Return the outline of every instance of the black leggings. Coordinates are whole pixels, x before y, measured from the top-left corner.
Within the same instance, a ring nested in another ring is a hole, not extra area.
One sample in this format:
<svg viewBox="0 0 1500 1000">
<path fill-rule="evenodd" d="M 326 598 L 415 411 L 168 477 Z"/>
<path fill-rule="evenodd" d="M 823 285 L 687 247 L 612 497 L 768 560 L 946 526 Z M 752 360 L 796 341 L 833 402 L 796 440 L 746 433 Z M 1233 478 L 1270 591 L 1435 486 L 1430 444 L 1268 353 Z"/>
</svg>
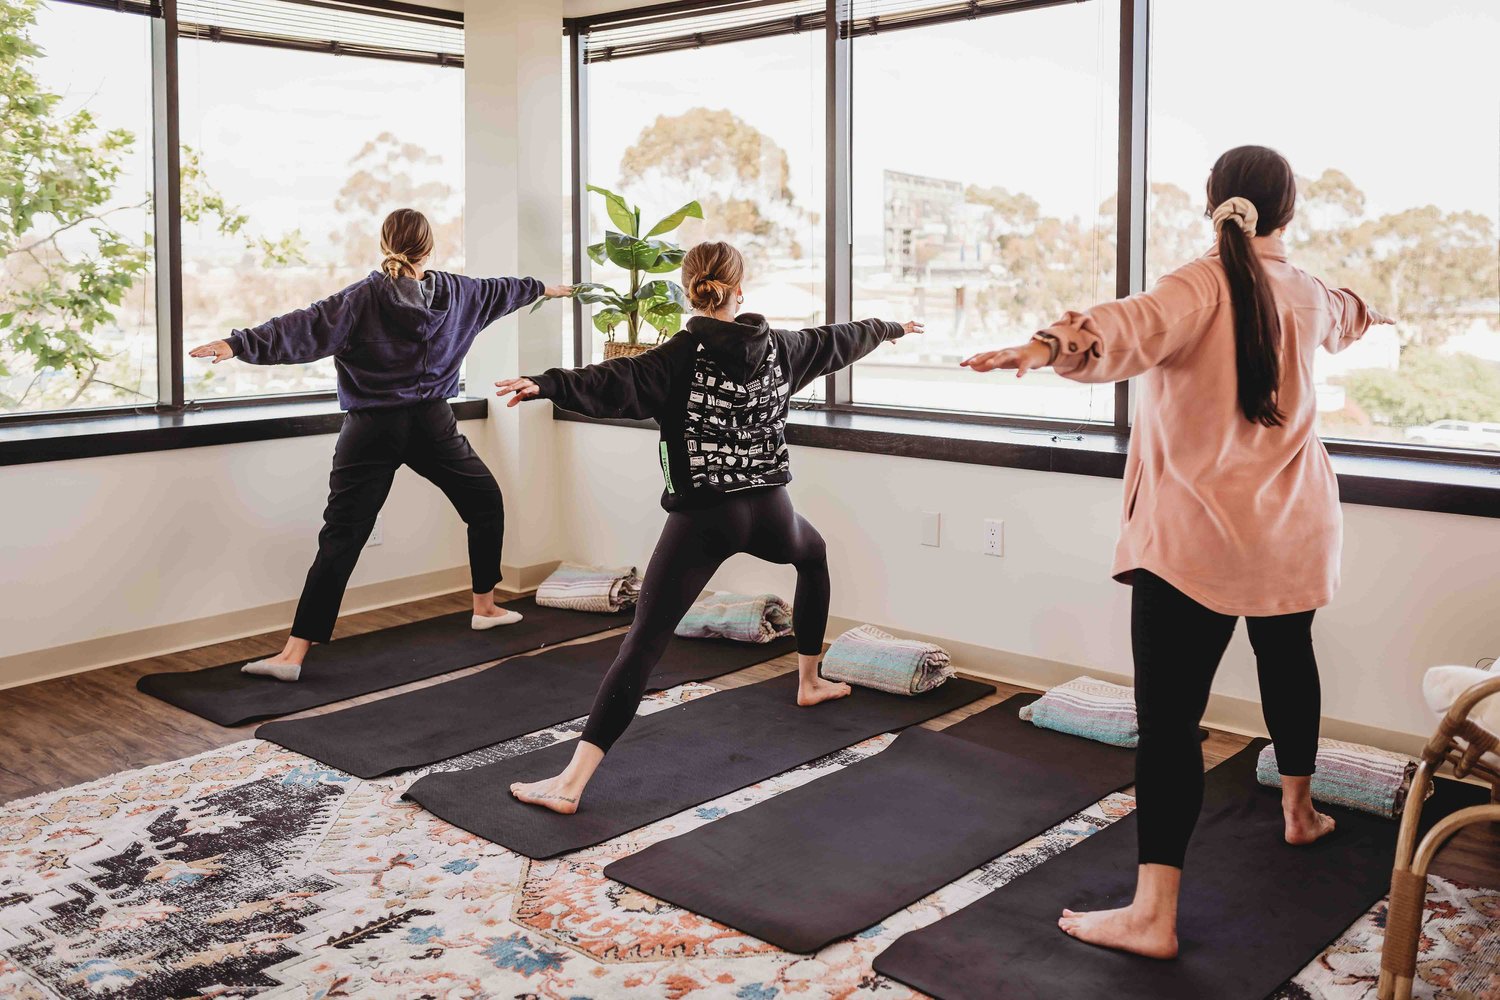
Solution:
<svg viewBox="0 0 1500 1000">
<path fill-rule="evenodd" d="M 468 527 L 468 546 L 473 592 L 489 593 L 499 581 L 504 521 L 501 491 L 490 472 L 458 428 L 451 406 L 442 399 L 400 407 L 349 411 L 340 430 L 330 475 L 330 491 L 316 557 L 306 579 L 290 634 L 315 643 L 329 641 L 349 578 L 386 499 L 396 472 L 404 464 L 442 490 Z"/>
<path fill-rule="evenodd" d="M 715 507 L 671 512 L 647 568 L 633 624 L 599 690 L 581 738 L 607 752 L 632 721 L 644 693 L 647 679 L 667 648 L 676 627 L 721 564 L 732 555 L 743 552 L 773 563 L 791 564 L 798 570 L 792 618 L 800 654 L 820 655 L 829 609 L 830 584 L 824 541 L 815 528 L 795 512 L 785 487 L 772 487 L 731 494 Z"/>
<path fill-rule="evenodd" d="M 1207 609 L 1152 573 L 1138 569 L 1133 573 L 1132 640 L 1135 668 L 1135 694 L 1140 736 L 1136 765 L 1139 862 L 1183 867 L 1186 849 L 1202 806 L 1204 781 L 1199 726 L 1220 661 L 1236 626 L 1237 618 Z M 1275 746 L 1280 774 L 1291 776 L 1311 775 L 1315 769 L 1320 716 L 1320 685 L 1311 636 L 1314 611 L 1245 619 L 1255 653 L 1264 719 Z"/>
</svg>

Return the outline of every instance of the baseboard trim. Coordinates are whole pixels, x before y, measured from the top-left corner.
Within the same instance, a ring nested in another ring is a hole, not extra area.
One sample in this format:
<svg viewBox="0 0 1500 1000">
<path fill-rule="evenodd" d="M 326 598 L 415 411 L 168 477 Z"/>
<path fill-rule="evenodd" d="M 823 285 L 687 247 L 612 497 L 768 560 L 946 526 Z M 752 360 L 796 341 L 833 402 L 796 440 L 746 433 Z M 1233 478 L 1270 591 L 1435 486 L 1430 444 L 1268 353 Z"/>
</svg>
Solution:
<svg viewBox="0 0 1500 1000">
<path fill-rule="evenodd" d="M 561 564 L 557 560 L 521 567 L 502 564 L 502 572 L 503 578 L 496 590 L 513 594 L 526 594 L 532 592 Z"/>
<path fill-rule="evenodd" d="M 877 626 L 896 634 L 940 645 L 951 654 L 956 670 L 976 677 L 1041 690 L 1069 681 L 1083 674 L 1119 684 L 1133 685 L 1133 678 L 1115 673 L 912 632 L 898 627 Z M 1429 736 L 1387 729 L 1350 721 L 1323 717 L 1322 736 L 1382 748 L 1418 757 Z M 1259 701 L 1212 694 L 1204 719 L 1204 726 L 1249 737 L 1266 737 Z M 836 616 L 830 616 L 828 635 L 834 636 L 863 623 Z"/>
<path fill-rule="evenodd" d="M 80 641 L 75 643 L 0 657 L 0 690 L 126 662 L 289 628 L 295 611 L 296 600 L 288 600 L 246 609 Z M 461 566 L 349 588 L 340 613 L 348 615 L 470 589 L 469 568 Z M 557 566 L 556 561 L 527 566 L 502 565 L 503 580 L 497 591 L 514 595 L 528 593 Z"/>
</svg>

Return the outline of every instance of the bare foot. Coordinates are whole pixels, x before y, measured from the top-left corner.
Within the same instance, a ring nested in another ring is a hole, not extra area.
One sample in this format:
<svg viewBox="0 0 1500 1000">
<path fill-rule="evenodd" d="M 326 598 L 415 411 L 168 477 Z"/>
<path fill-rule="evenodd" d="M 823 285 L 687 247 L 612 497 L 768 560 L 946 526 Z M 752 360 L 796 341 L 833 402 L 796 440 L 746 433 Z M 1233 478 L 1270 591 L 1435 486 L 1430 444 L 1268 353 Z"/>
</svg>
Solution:
<svg viewBox="0 0 1500 1000">
<path fill-rule="evenodd" d="M 1158 918 L 1140 912 L 1133 905 L 1117 909 L 1080 913 L 1065 909 L 1059 921 L 1060 928 L 1072 937 L 1097 946 L 1136 954 L 1155 959 L 1172 959 L 1178 955 L 1178 942 L 1174 919 Z"/>
<path fill-rule="evenodd" d="M 511 794 L 521 802 L 539 806 L 564 815 L 571 815 L 577 811 L 580 793 L 562 781 L 561 775 L 541 781 L 528 783 L 514 782 L 510 787 Z"/>
<path fill-rule="evenodd" d="M 1336 824 L 1334 818 L 1310 808 L 1293 813 L 1284 813 L 1285 823 L 1285 839 L 1288 844 L 1297 845 L 1311 844 L 1334 831 Z"/>
<path fill-rule="evenodd" d="M 840 682 L 831 682 L 818 677 L 808 681 L 800 681 L 797 696 L 797 704 L 802 707 L 808 707 L 848 696 L 853 692 L 849 684 Z"/>
</svg>

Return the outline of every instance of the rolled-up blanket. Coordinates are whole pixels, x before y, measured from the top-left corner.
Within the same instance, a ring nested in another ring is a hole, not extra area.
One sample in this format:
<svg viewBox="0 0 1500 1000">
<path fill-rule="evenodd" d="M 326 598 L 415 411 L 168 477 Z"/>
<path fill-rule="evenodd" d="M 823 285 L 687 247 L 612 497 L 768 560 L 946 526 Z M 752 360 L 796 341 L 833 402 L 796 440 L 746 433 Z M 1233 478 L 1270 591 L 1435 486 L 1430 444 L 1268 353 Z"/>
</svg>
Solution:
<svg viewBox="0 0 1500 1000">
<path fill-rule="evenodd" d="M 1139 744 L 1138 728 L 1133 689 L 1083 676 L 1051 689 L 1035 701 L 1020 710 L 1020 717 L 1038 726 L 1121 747 L 1134 748 Z"/>
<path fill-rule="evenodd" d="M 612 613 L 634 606 L 638 599 L 642 582 L 633 567 L 608 568 L 564 562 L 539 586 L 535 596 L 536 603 L 542 606 L 581 611 Z"/>
<path fill-rule="evenodd" d="M 1416 761 L 1404 755 L 1369 746 L 1329 739 L 1320 739 L 1316 762 L 1316 772 L 1311 779 L 1311 794 L 1317 801 L 1359 810 L 1394 819 L 1402 812 L 1417 765 Z M 1257 779 L 1261 785 L 1274 788 L 1281 788 L 1281 776 L 1278 770 L 1274 744 L 1264 747 L 1257 760 Z"/>
<path fill-rule="evenodd" d="M 870 625 L 861 625 L 844 633 L 834 641 L 824 658 L 821 672 L 826 679 L 851 683 L 896 694 L 914 695 L 936 688 L 953 675 L 949 654 L 940 647 L 926 642 L 898 638 Z"/>
<path fill-rule="evenodd" d="M 675 629 L 675 635 L 692 638 L 722 638 L 751 643 L 766 643 L 791 633 L 791 606 L 775 594 L 748 595 L 729 593 L 714 593 L 701 598 L 692 605 Z"/>
</svg>

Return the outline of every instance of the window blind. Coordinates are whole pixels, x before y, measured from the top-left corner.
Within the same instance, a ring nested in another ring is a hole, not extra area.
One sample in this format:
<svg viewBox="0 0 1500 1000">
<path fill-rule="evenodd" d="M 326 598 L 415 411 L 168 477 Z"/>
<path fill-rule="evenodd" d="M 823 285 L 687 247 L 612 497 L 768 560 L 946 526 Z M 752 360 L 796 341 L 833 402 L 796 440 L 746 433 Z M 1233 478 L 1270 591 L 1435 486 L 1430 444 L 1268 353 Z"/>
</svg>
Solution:
<svg viewBox="0 0 1500 1000">
<path fill-rule="evenodd" d="M 736 42 L 823 28 L 825 0 L 740 0 L 708 5 L 682 12 L 659 12 L 650 8 L 604 16 L 583 29 L 585 58 L 589 62 L 635 57 L 654 53 Z"/>
<path fill-rule="evenodd" d="M 464 42 L 462 14 L 405 4 L 366 4 L 333 0 L 178 0 L 179 35 L 186 37 L 325 52 L 336 54 L 462 66 Z"/>
<path fill-rule="evenodd" d="M 606 61 L 824 28 L 827 10 L 825 0 L 725 0 L 715 3 L 645 7 L 570 21 L 568 31 L 582 36 L 586 62 Z M 841 37 L 853 37 L 1088 0 L 874 0 L 845 0 L 845 17 L 840 26 Z"/>
<path fill-rule="evenodd" d="M 851 18 L 843 32 L 844 36 L 859 36 L 963 20 L 968 20 L 1025 10 L 1084 2 L 1089 0 L 956 0 L 947 3 L 917 0 L 851 0 Z"/>
</svg>

